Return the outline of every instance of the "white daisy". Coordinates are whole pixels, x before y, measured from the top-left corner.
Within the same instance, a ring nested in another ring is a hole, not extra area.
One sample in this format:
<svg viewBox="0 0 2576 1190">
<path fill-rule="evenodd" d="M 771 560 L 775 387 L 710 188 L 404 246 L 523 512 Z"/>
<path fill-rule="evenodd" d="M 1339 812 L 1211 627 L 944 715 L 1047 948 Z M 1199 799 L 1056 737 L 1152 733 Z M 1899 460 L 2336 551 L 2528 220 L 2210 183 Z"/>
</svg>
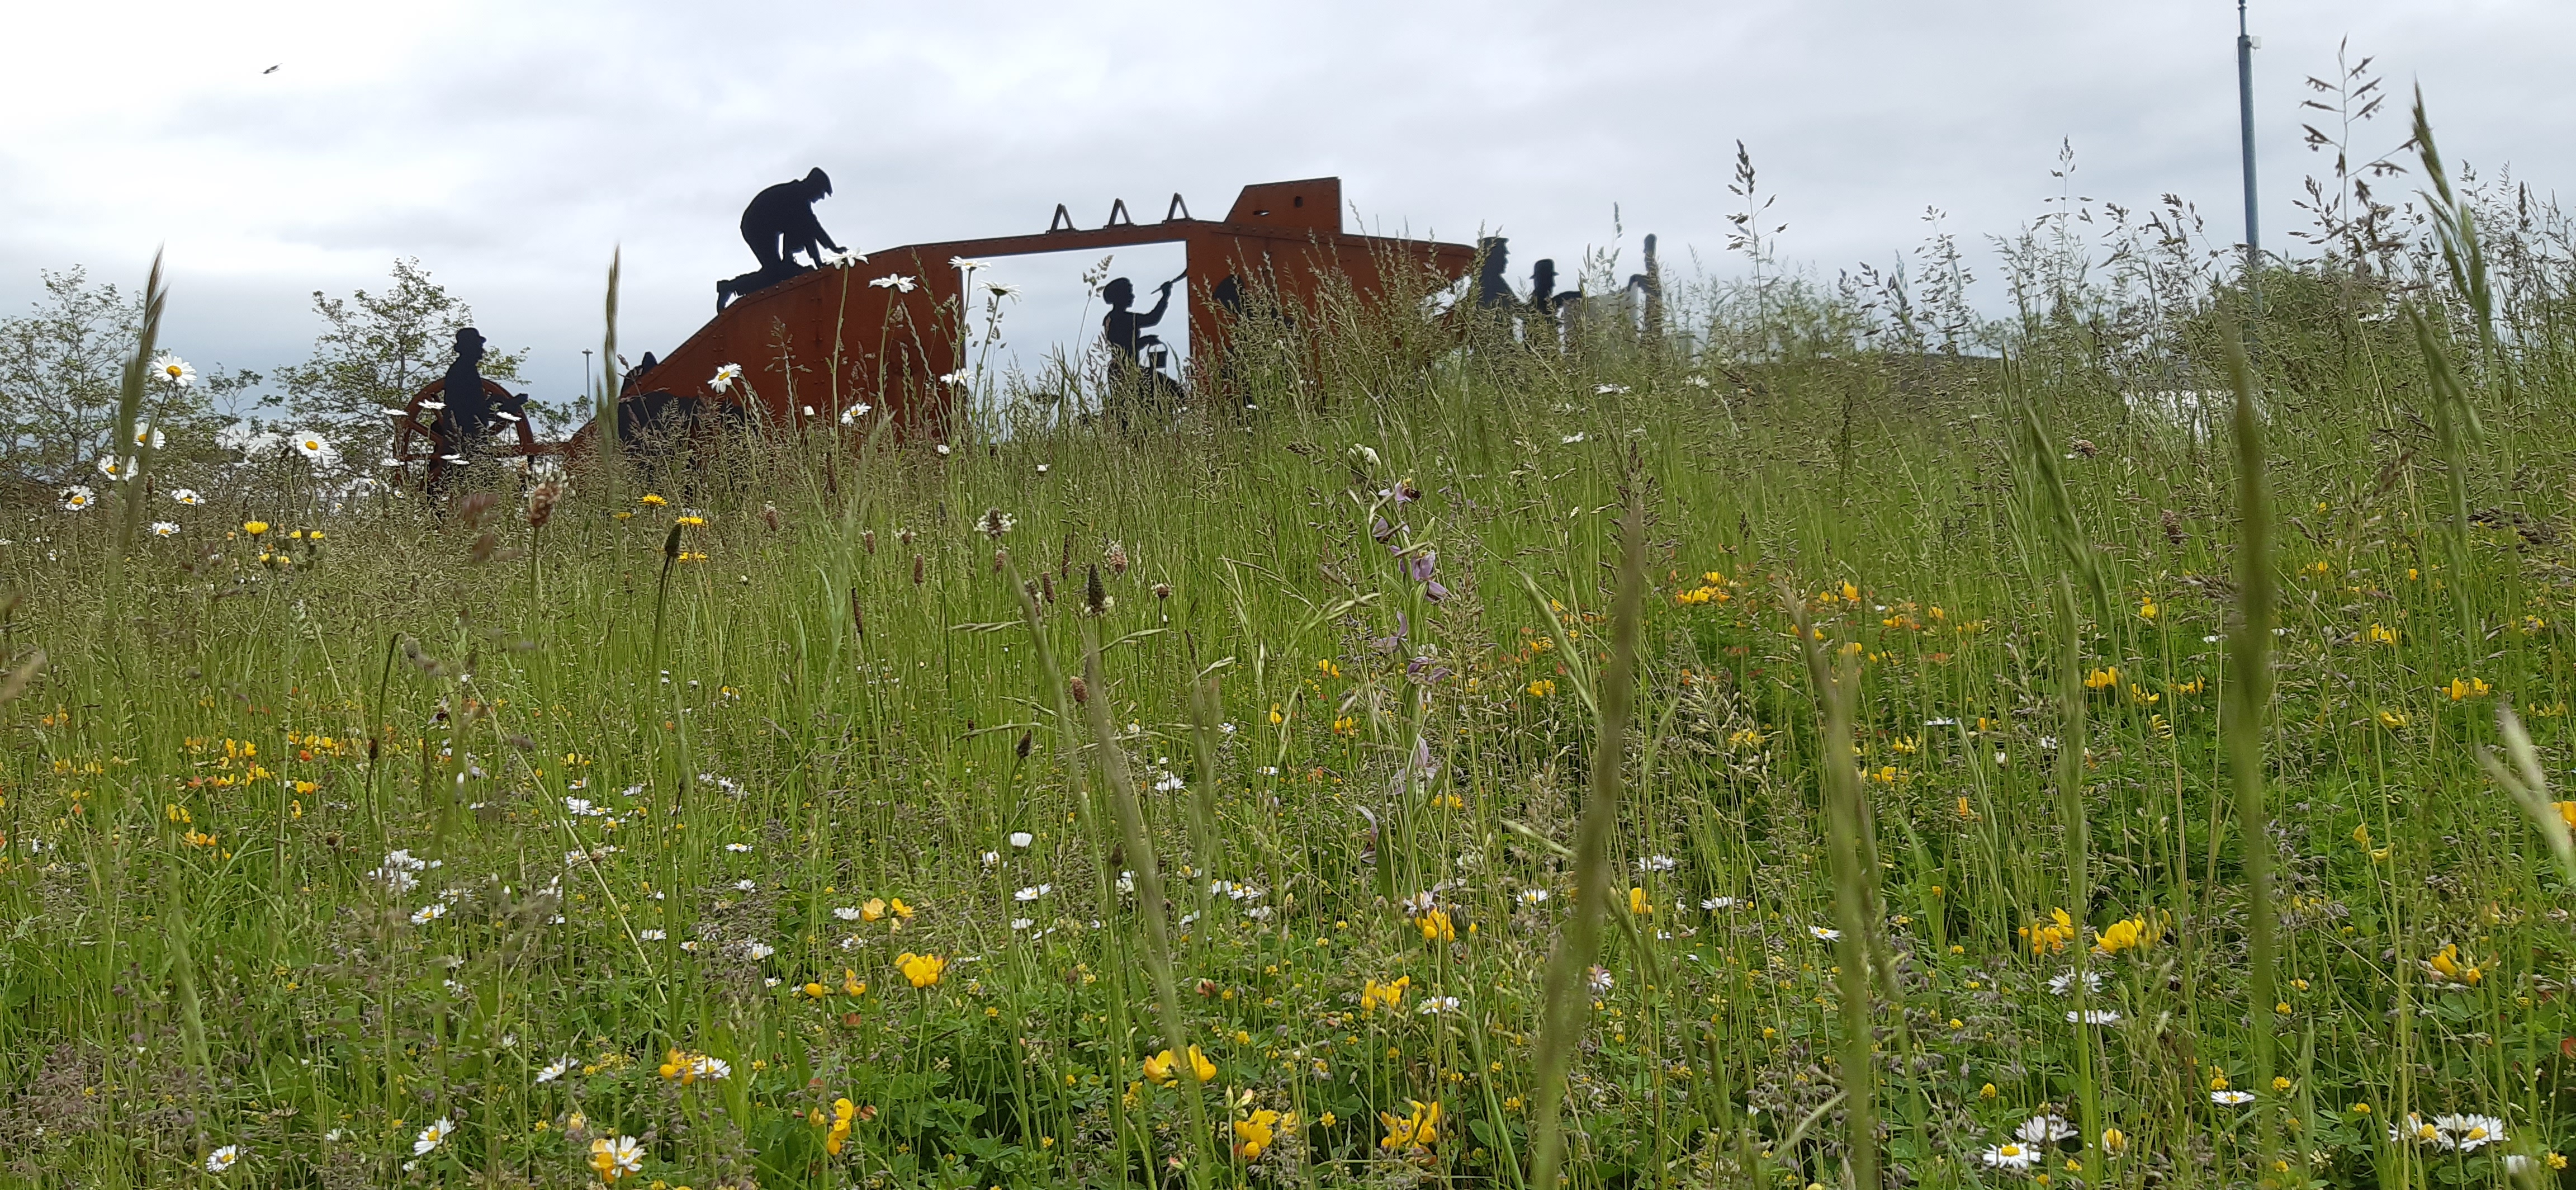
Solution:
<svg viewBox="0 0 2576 1190">
<path fill-rule="evenodd" d="M 134 444 L 155 450 L 159 450 L 164 446 L 166 439 L 165 435 L 144 422 L 136 422 Z"/>
<path fill-rule="evenodd" d="M 2053 977 L 2046 982 L 2050 991 L 2059 995 L 2066 995 L 2074 984 L 2074 972 L 2068 971 Z M 2098 971 L 2086 971 L 2085 982 L 2088 991 L 2098 992 L 2102 989 L 2105 979 L 2104 973 Z"/>
<path fill-rule="evenodd" d="M 173 488 L 169 494 L 173 501 L 183 505 L 194 506 L 203 504 L 203 498 L 193 488 Z"/>
<path fill-rule="evenodd" d="M 1658 854 L 1639 859 L 1635 864 L 1640 872 L 1663 873 L 1674 871 L 1678 862 L 1672 857 Z"/>
<path fill-rule="evenodd" d="M 558 1058 L 542 1069 L 535 1078 L 535 1082 L 541 1084 L 557 1080 L 565 1075 L 570 1069 L 572 1064 L 570 1058 Z"/>
<path fill-rule="evenodd" d="M 133 456 L 116 457 L 112 456 L 103 456 L 96 461 L 95 466 L 99 473 L 111 482 L 121 482 L 132 478 L 139 468 L 139 461 Z"/>
<path fill-rule="evenodd" d="M 744 948 L 747 955 L 754 960 L 764 960 L 775 953 L 775 947 L 757 941 L 746 943 Z"/>
<path fill-rule="evenodd" d="M 425 1128 L 418 1134 L 414 1146 L 415 1156 L 423 1156 L 438 1149 L 454 1130 L 454 1125 L 449 1119 L 441 1118 Z"/>
<path fill-rule="evenodd" d="M 239 1145 L 225 1145 L 214 1150 L 206 1157 L 205 1168 L 209 1174 L 223 1174 L 239 1161 L 241 1154 Z"/>
<path fill-rule="evenodd" d="M 1822 941 L 1837 941 L 1842 937 L 1842 933 L 1837 929 L 1818 926 L 1806 927 L 1813 938 Z"/>
<path fill-rule="evenodd" d="M 1981 1158 L 1988 1167 L 2017 1171 L 2026 1170 L 2036 1163 L 2038 1156 L 2037 1152 L 2028 1146 L 2015 1141 L 2008 1141 L 1988 1148 L 1981 1154 Z"/>
<path fill-rule="evenodd" d="M 2078 1135 L 2078 1130 L 2066 1119 L 2053 1113 L 2032 1117 L 2015 1130 L 2015 1138 L 2034 1147 L 2043 1147 Z"/>
<path fill-rule="evenodd" d="M 884 276 L 873 279 L 868 283 L 872 286 L 882 288 L 890 288 L 902 293 L 911 293 L 916 285 L 915 279 L 904 275 L 891 273 Z"/>
<path fill-rule="evenodd" d="M 157 537 L 169 537 L 177 534 L 181 529 L 175 522 L 157 521 L 151 524 L 150 531 Z"/>
<path fill-rule="evenodd" d="M 645 941 L 661 941 L 667 939 L 667 933 L 664 929 L 649 928 L 638 931 L 638 939 Z"/>
<path fill-rule="evenodd" d="M 1702 909 L 1708 911 L 1716 911 L 1734 907 L 1738 902 L 1737 898 L 1726 896 L 1718 896 L 1704 899 L 1699 903 Z"/>
<path fill-rule="evenodd" d="M 2255 1097 L 2251 1092 L 2231 1089 L 2212 1091 L 2209 1096 L 2213 1103 L 2228 1106 L 2239 1106 L 2251 1102 Z"/>
<path fill-rule="evenodd" d="M 152 363 L 153 375 L 162 382 L 183 388 L 192 385 L 197 375 L 192 366 L 177 356 L 164 353 Z"/>
<path fill-rule="evenodd" d="M 2117 1024 L 2122 1018 L 2118 1011 L 2103 1009 L 2088 1009 L 2080 1013 L 2070 1010 L 2065 1015 L 2069 1023 L 2081 1023 L 2100 1026 Z"/>
<path fill-rule="evenodd" d="M 731 388 L 742 376 L 743 370 L 738 364 L 728 363 L 719 367 L 709 381 L 709 386 L 717 392 L 728 392 Z"/>
<path fill-rule="evenodd" d="M 852 425 L 860 418 L 872 411 L 872 405 L 862 403 L 844 410 L 839 419 L 840 423 L 845 426 Z"/>
<path fill-rule="evenodd" d="M 1453 996 L 1428 996 L 1422 1001 L 1417 1010 L 1421 1015 L 1433 1015 L 1457 1010 L 1460 1004 L 1459 999 Z"/>
<path fill-rule="evenodd" d="M 414 912 L 410 917 L 414 925 L 426 925 L 446 915 L 449 906 L 444 902 L 434 902 Z"/>
<path fill-rule="evenodd" d="M 1052 888 L 1051 884 L 1040 884 L 1020 888 L 1014 892 L 1015 900 L 1024 903 L 1032 902 L 1049 893 Z"/>
<path fill-rule="evenodd" d="M 2506 1139 L 2506 1126 L 2500 1118 L 2481 1114 L 2456 1114 L 2436 1117 L 2434 1123 L 2450 1146 L 2462 1152 L 2468 1152 Z"/>
<path fill-rule="evenodd" d="M 692 1071 L 701 1079 L 715 1081 L 729 1078 L 731 1070 L 729 1063 L 723 1059 L 710 1056 L 700 1056 L 692 1062 Z"/>
<path fill-rule="evenodd" d="M 1033 835 L 1025 830 L 1010 833 L 1008 840 L 1011 846 L 1016 849 L 1026 849 L 1033 843 Z"/>
<path fill-rule="evenodd" d="M 320 435 L 310 430 L 299 430 L 290 438 L 292 447 L 309 459 L 320 459 L 332 451 L 331 445 Z"/>
<path fill-rule="evenodd" d="M 635 1137 L 619 1136 L 612 1139 L 604 1137 L 594 1140 L 591 1151 L 595 1158 L 604 1158 L 605 1169 L 601 1171 L 604 1179 L 612 1182 L 619 1177 L 640 1173 L 643 1162 L 643 1152 L 641 1144 Z"/>
<path fill-rule="evenodd" d="M 988 262 L 960 257 L 952 257 L 949 263 L 952 268 L 962 270 L 977 270 L 992 267 Z"/>
</svg>

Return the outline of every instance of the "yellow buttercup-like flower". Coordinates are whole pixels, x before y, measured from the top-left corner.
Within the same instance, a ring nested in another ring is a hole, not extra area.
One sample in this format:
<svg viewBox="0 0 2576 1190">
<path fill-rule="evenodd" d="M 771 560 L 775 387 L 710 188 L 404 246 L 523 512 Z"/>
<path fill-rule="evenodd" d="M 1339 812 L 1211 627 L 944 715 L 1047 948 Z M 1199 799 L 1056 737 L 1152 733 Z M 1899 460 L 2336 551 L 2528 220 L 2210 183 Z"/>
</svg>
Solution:
<svg viewBox="0 0 2576 1190">
<path fill-rule="evenodd" d="M 1399 1007 L 1410 984 L 1410 976 L 1402 976 L 1389 983 L 1382 983 L 1372 980 L 1366 982 L 1361 993 L 1361 1004 L 1364 1012 L 1380 1006 L 1392 1009 Z"/>
<path fill-rule="evenodd" d="M 897 967 L 915 989 L 924 989 L 934 986 L 939 982 L 948 960 L 936 956 L 905 952 L 897 958 Z"/>
<path fill-rule="evenodd" d="M 2022 927 L 2020 933 L 2028 942 L 2034 954 L 2045 954 L 2061 952 L 2077 938 L 2077 928 L 2066 910 L 2057 909 L 2051 911 L 2052 920 Z"/>
<path fill-rule="evenodd" d="M 1385 1112 L 1378 1113 L 1386 1131 L 1380 1146 L 1390 1150 L 1431 1146 L 1437 1139 L 1437 1129 L 1442 1107 L 1437 1101 L 1427 1104 L 1418 1100 L 1410 1100 L 1413 1111 L 1409 1117 L 1401 1117 Z"/>
<path fill-rule="evenodd" d="M 2094 950 L 2098 954 L 2108 956 L 2131 950 L 2141 950 L 2160 939 L 2162 924 L 2143 914 L 2116 922 L 2099 932 Z"/>
<path fill-rule="evenodd" d="M 1237 1139 L 1234 1149 L 1235 1154 L 1247 1161 L 1256 1160 L 1273 1144 L 1278 1127 L 1291 1121 L 1280 1112 L 1270 1109 L 1259 1109 L 1244 1119 L 1235 1121 L 1232 1126 Z"/>
</svg>

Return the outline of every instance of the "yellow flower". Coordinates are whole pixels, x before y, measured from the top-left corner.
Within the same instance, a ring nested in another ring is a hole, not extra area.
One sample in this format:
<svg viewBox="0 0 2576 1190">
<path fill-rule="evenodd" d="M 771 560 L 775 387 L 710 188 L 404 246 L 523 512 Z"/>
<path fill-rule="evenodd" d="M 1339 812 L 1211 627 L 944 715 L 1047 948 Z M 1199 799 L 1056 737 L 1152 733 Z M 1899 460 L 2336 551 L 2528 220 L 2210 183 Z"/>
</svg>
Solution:
<svg viewBox="0 0 2576 1190">
<path fill-rule="evenodd" d="M 808 982 L 802 986 L 803 993 L 812 999 L 821 999 L 828 994 L 826 986 L 819 982 Z"/>
<path fill-rule="evenodd" d="M 1234 1147 L 1235 1154 L 1247 1161 L 1256 1160 L 1269 1148 L 1275 1139 L 1276 1128 L 1282 1121 L 1281 1113 L 1270 1109 L 1261 1109 L 1242 1120 L 1235 1121 L 1232 1126 L 1238 1142 Z"/>
<path fill-rule="evenodd" d="M 2056 909 L 2051 911 L 2053 922 L 2042 922 L 2021 928 L 2020 933 L 2029 943 L 2035 955 L 2062 952 L 2077 936 L 2077 929 L 2066 910 Z"/>
<path fill-rule="evenodd" d="M 1445 910 L 1434 908 L 1422 914 L 1418 920 L 1418 925 L 1426 942 L 1454 942 L 1455 934 L 1452 920 Z"/>
<path fill-rule="evenodd" d="M 864 921 L 873 922 L 883 919 L 886 912 L 886 902 L 880 898 L 872 898 L 861 906 L 861 916 Z"/>
<path fill-rule="evenodd" d="M 854 971 L 845 967 L 845 975 L 842 989 L 843 993 L 853 997 L 863 995 L 867 989 L 867 984 L 858 979 Z"/>
<path fill-rule="evenodd" d="M 1846 581 L 1840 586 L 1840 593 L 1843 600 L 1857 603 L 1860 597 L 1860 591 L 1853 583 Z"/>
<path fill-rule="evenodd" d="M 255 537 L 265 534 L 270 528 L 269 523 L 261 520 L 252 520 L 244 523 L 243 532 Z"/>
<path fill-rule="evenodd" d="M 2483 976 L 2480 968 L 2463 960 L 2458 951 L 2456 944 L 2445 944 L 2442 950 L 2426 960 L 2426 966 L 2452 985 L 2471 986 L 2479 983 Z"/>
<path fill-rule="evenodd" d="M 914 916 L 915 911 L 912 907 L 908 906 L 898 897 L 891 900 L 889 904 L 890 911 L 899 919 L 908 920 Z"/>
<path fill-rule="evenodd" d="M 2158 619 L 2160 609 L 2152 596 L 2145 596 L 2142 600 L 2138 613 L 2141 618 L 2151 621 Z"/>
<path fill-rule="evenodd" d="M 2398 643 L 2398 634 L 2395 630 L 2374 622 L 2369 627 L 2366 635 L 2370 643 L 2380 645 L 2394 645 Z"/>
<path fill-rule="evenodd" d="M 2157 941 L 2161 934 L 2161 924 L 2143 914 L 2116 922 L 2101 931 L 2097 937 L 2095 952 L 2105 956 L 2115 955 L 2128 950 L 2142 950 Z"/>
<path fill-rule="evenodd" d="M 639 503 L 648 507 L 658 507 L 667 504 L 665 499 L 656 494 L 647 493 L 639 498 Z"/>
<path fill-rule="evenodd" d="M 676 518 L 675 523 L 682 526 L 695 527 L 703 527 L 706 523 L 705 517 L 696 515 L 687 515 Z"/>
<path fill-rule="evenodd" d="M 2088 673 L 2083 683 L 2087 689 L 2098 690 L 2117 687 L 2119 680 L 2118 669 L 2114 666 L 2092 670 Z"/>
<path fill-rule="evenodd" d="M 2389 709 L 2382 709 L 2376 712 L 2376 720 L 2382 727 L 2392 730 L 2403 728 L 2408 721 L 2406 716 L 2401 712 Z"/>
<path fill-rule="evenodd" d="M 2117 1157 L 2125 1152 L 2127 1137 L 2119 1129 L 2112 1128 L 2103 1130 L 2100 1148 L 2106 1156 Z"/>
<path fill-rule="evenodd" d="M 919 955 L 906 951 L 897 958 L 897 966 L 914 989 L 924 989 L 937 985 L 948 961 L 935 955 Z"/>
<path fill-rule="evenodd" d="M 2491 687 L 2481 679 L 2472 677 L 2467 679 L 2455 678 L 2442 688 L 2452 700 L 2456 701 L 2468 698 L 2483 696 L 2491 692 Z"/>
<path fill-rule="evenodd" d="M 1526 690 L 1531 696 L 1544 698 L 1550 696 L 1555 692 L 1556 684 L 1552 679 L 1534 679 L 1527 685 Z"/>
<path fill-rule="evenodd" d="M 2576 801 L 2562 801 L 2554 803 L 2554 807 L 2564 822 L 2572 829 L 2576 829 Z"/>
<path fill-rule="evenodd" d="M 1382 984 L 1372 979 L 1365 983 L 1361 996 L 1361 1004 L 1364 1012 L 1382 1006 L 1392 1009 L 1399 1007 L 1410 983 L 1409 976 L 1403 976 L 1390 983 Z"/>
<path fill-rule="evenodd" d="M 1161 1084 L 1168 1085 L 1174 1081 L 1174 1071 L 1180 1065 L 1172 1050 L 1165 1049 L 1143 1063 L 1144 1071 L 1148 1077 Z M 1216 1076 L 1217 1070 L 1213 1062 L 1205 1057 L 1200 1047 L 1193 1045 L 1187 1048 L 1188 1068 L 1195 1081 L 1201 1083 L 1211 1082 Z"/>
<path fill-rule="evenodd" d="M 1652 913 L 1652 908 L 1642 887 L 1631 887 L 1628 900 L 1632 915 L 1643 916 Z"/>
<path fill-rule="evenodd" d="M 1442 1108 L 1437 1101 L 1427 1104 L 1418 1100 L 1410 1100 L 1413 1110 L 1408 1118 L 1384 1112 L 1378 1113 L 1387 1132 L 1380 1145 L 1389 1150 L 1417 1147 L 1428 1147 L 1437 1141 L 1437 1126 Z"/>
</svg>

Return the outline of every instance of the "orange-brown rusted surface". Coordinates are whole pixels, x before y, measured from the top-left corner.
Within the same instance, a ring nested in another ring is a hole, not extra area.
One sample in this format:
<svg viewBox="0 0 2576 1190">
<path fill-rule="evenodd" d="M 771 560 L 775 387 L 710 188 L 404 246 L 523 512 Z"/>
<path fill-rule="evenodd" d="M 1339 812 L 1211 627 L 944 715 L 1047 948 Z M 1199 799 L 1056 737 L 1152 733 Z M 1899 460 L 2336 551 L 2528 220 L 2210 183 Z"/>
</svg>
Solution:
<svg viewBox="0 0 2576 1190">
<path fill-rule="evenodd" d="M 1469 245 L 1343 233 L 1340 180 L 1321 178 L 1246 186 L 1223 220 L 1191 219 L 1177 194 L 1163 221 L 1116 221 L 1090 229 L 1074 228 L 1059 207 L 1056 230 L 1013 236 L 910 245 L 868 252 L 864 263 L 806 273 L 736 301 L 629 386 L 629 395 L 662 390 L 686 398 L 757 402 L 769 425 L 793 425 L 867 403 L 891 417 L 898 436 L 943 436 L 950 421 L 949 387 L 938 379 L 958 369 L 962 275 L 949 261 L 1163 243 L 1185 245 L 1191 352 L 1200 359 L 1219 359 L 1225 347 L 1225 316 L 1210 298 L 1219 282 L 1231 275 L 1246 289 L 1269 295 L 1291 311 L 1312 307 L 1326 287 L 1343 285 L 1365 302 L 1385 298 L 1390 268 L 1446 282 L 1470 271 L 1476 250 Z M 731 393 L 717 393 L 709 382 L 726 363 L 742 367 L 744 383 Z M 891 274 L 912 278 L 911 292 L 870 283 Z M 595 429 L 586 425 L 573 438 L 580 451 Z"/>
</svg>

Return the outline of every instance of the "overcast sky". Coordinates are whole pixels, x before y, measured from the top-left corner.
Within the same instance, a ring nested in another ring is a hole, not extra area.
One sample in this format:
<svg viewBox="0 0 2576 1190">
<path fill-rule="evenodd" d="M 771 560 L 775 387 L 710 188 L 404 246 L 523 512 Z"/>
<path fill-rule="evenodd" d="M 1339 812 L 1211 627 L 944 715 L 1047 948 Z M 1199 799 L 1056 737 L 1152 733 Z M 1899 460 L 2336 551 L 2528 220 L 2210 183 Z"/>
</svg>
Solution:
<svg viewBox="0 0 2576 1190">
<path fill-rule="evenodd" d="M 304 358 L 316 328 L 310 293 L 378 286 L 394 256 L 416 256 L 473 309 L 495 346 L 529 348 L 536 396 L 561 401 L 579 392 L 582 348 L 599 342 L 600 285 L 613 246 L 625 252 L 622 340 L 630 354 L 675 345 L 707 318 L 714 279 L 751 269 L 735 220 L 757 188 L 823 165 L 838 187 L 817 212 L 853 248 L 1041 230 L 1058 201 L 1092 227 L 1118 196 L 1148 220 L 1179 190 L 1202 218 L 1222 215 L 1242 183 L 1333 174 L 1370 223 L 1464 241 L 1484 227 L 1512 236 L 1517 275 L 1539 255 L 1570 261 L 1592 248 L 1658 231 L 1669 264 L 1723 272 L 1735 141 L 1750 147 L 1789 258 L 1831 271 L 1911 248 L 1932 205 L 1961 233 L 2009 232 L 2044 209 L 2061 140 L 2074 146 L 2076 193 L 2143 207 L 2168 190 L 2197 200 L 2221 241 L 2239 239 L 2233 4 L 2201 0 L 1743 0 L 1737 3 L 1035 3 L 169 3 L 18 4 L 7 18 L 16 52 L 0 87 L 0 310 L 21 311 L 38 295 L 37 269 L 86 265 L 97 278 L 138 284 L 155 245 L 166 245 L 173 284 L 168 340 L 194 361 L 263 368 Z M 2396 89 L 2421 81 L 2448 154 L 2555 190 L 2570 185 L 2576 94 L 2563 85 L 2576 8 L 2562 0 L 2256 0 L 2258 130 L 2267 246 L 2287 247 L 2299 178 L 2323 164 L 2300 145 L 2302 78 L 2334 72 L 2338 41 L 2376 58 Z M 2403 140 L 2402 111 L 2365 133 L 2373 153 Z"/>
</svg>

